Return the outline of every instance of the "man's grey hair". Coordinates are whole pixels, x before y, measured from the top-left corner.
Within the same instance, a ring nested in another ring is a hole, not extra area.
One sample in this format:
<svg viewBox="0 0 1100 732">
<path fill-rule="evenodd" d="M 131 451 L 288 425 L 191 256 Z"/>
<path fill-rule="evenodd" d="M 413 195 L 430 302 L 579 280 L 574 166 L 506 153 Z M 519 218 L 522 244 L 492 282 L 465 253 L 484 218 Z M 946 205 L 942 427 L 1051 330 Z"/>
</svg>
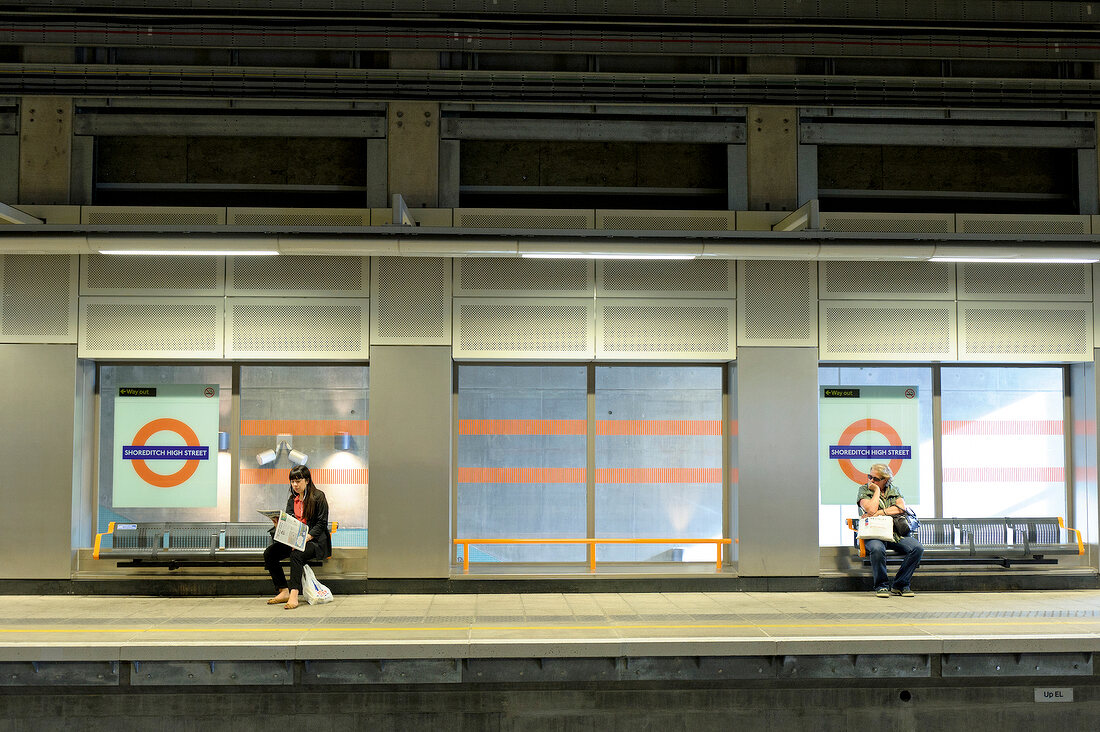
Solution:
<svg viewBox="0 0 1100 732">
<path fill-rule="evenodd" d="M 893 478 L 893 473 L 888 465 L 882 463 L 872 464 L 869 470 L 870 473 L 875 474 L 881 477 L 889 478 Z"/>
</svg>

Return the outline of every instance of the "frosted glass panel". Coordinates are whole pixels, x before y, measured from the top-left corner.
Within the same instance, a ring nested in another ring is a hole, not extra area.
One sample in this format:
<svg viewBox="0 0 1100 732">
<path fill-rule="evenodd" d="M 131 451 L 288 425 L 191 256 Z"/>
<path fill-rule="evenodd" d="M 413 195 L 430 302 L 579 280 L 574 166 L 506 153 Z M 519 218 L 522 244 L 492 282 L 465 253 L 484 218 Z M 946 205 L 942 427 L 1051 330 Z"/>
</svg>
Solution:
<svg viewBox="0 0 1100 732">
<path fill-rule="evenodd" d="M 464 365 L 459 368 L 458 410 L 457 538 L 582 538 L 586 536 L 586 447 L 587 439 L 586 368 L 582 366 L 500 366 Z M 471 562 L 583 562 L 587 558 L 585 545 L 501 545 L 471 546 Z"/>
<path fill-rule="evenodd" d="M 284 508 L 289 493 L 288 472 L 304 456 L 315 483 L 327 496 L 331 520 L 340 524 L 332 538 L 334 547 L 361 547 L 367 545 L 369 375 L 366 366 L 262 366 L 241 366 L 240 485 L 240 517 L 242 521 L 264 520 L 255 510 Z"/>
<path fill-rule="evenodd" d="M 595 536 L 601 538 L 722 538 L 722 367 L 716 366 L 656 367 L 596 366 L 595 420 Z M 597 561 L 715 561 L 715 545 L 699 544 L 672 544 L 606 544 L 597 546 Z"/>
<path fill-rule="evenodd" d="M 1066 502 L 1063 391 L 1063 369 L 1059 367 L 1026 368 L 1022 367 L 942 368 L 943 512 L 945 517 L 1065 516 Z"/>
</svg>

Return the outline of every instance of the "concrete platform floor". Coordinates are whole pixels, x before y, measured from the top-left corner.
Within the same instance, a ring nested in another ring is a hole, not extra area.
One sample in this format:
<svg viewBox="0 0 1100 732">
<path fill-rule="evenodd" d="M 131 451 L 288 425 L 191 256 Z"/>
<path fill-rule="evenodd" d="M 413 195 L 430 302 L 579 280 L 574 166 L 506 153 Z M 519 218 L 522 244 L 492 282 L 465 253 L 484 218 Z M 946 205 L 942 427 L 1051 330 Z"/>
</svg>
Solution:
<svg viewBox="0 0 1100 732">
<path fill-rule="evenodd" d="M 923 593 L 913 598 L 878 599 L 869 593 L 686 592 L 670 593 L 406 594 L 337 596 L 331 604 L 287 610 L 266 604 L 263 597 L 178 598 L 79 596 L 0 596 L 0 662 L 75 661 L 150 661 L 543 658 L 700 656 L 769 657 L 842 654 L 949 654 L 1090 653 L 1100 649 L 1100 590 Z"/>
</svg>

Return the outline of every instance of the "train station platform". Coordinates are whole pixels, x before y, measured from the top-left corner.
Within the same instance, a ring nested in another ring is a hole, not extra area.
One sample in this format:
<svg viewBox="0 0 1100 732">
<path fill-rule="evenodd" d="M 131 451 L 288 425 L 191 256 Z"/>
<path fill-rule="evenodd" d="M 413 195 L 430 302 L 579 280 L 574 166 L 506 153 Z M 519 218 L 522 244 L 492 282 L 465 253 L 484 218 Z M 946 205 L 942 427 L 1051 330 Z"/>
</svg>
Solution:
<svg viewBox="0 0 1100 732">
<path fill-rule="evenodd" d="M 1094 656 L 1100 649 L 1100 590 L 978 592 L 923 592 L 912 598 L 878 598 L 868 592 L 742 592 L 446 594 L 369 594 L 337 596 L 331 604 L 286 610 L 259 597 L 0 596 L 0 710 L 29 725 L 47 723 L 58 710 L 45 700 L 60 698 L 74 705 L 72 713 L 100 712 L 104 728 L 125 729 L 157 718 L 156 698 L 186 717 L 207 705 L 243 720 L 270 719 L 239 696 L 244 691 L 269 699 L 326 698 L 336 714 L 401 715 L 418 699 L 425 729 L 542 729 L 541 724 L 517 725 L 526 712 L 591 721 L 593 713 L 637 718 L 662 694 L 703 694 L 672 698 L 645 718 L 675 710 L 701 714 L 698 729 L 709 729 L 708 720 L 745 714 L 746 730 L 773 724 L 785 694 L 808 694 L 825 717 L 844 727 L 853 712 L 877 700 L 874 715 L 891 709 L 908 719 L 949 710 L 961 698 L 967 699 L 967 716 L 983 709 L 990 715 L 968 729 L 1014 729 L 1012 720 L 990 727 L 1006 709 L 1016 708 L 1027 719 L 1100 719 L 1100 690 Z M 446 700 L 473 727 L 434 726 Z M 619 694 L 592 707 L 588 695 Z"/>
</svg>

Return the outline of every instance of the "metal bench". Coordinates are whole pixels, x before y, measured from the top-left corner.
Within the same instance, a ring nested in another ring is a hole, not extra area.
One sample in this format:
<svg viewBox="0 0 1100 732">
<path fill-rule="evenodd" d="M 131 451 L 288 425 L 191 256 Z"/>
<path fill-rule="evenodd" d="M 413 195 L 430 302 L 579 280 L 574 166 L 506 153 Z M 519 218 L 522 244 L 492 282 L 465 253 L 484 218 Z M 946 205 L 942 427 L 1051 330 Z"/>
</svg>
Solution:
<svg viewBox="0 0 1100 732">
<path fill-rule="evenodd" d="M 96 535 L 93 550 L 93 558 L 128 560 L 119 562 L 117 566 L 166 566 L 172 569 L 187 565 L 252 566 L 262 564 L 264 551 L 271 542 L 270 529 L 272 523 L 214 522 L 152 522 L 122 523 L 110 522 L 107 531 Z M 330 532 L 336 533 L 339 522 L 330 522 Z M 321 567 L 321 560 L 314 560 L 310 564 Z"/>
<path fill-rule="evenodd" d="M 1006 567 L 1016 564 L 1054 564 L 1058 561 L 1047 555 L 1083 555 L 1085 550 L 1078 530 L 1065 527 L 1062 517 L 1006 518 L 921 518 L 917 536 L 926 549 L 921 563 L 979 564 L 996 564 Z M 866 557 L 866 551 L 862 541 L 855 535 L 858 519 L 848 518 L 845 523 L 853 532 L 860 557 Z M 888 561 L 901 561 L 901 557 L 888 556 Z"/>
</svg>

